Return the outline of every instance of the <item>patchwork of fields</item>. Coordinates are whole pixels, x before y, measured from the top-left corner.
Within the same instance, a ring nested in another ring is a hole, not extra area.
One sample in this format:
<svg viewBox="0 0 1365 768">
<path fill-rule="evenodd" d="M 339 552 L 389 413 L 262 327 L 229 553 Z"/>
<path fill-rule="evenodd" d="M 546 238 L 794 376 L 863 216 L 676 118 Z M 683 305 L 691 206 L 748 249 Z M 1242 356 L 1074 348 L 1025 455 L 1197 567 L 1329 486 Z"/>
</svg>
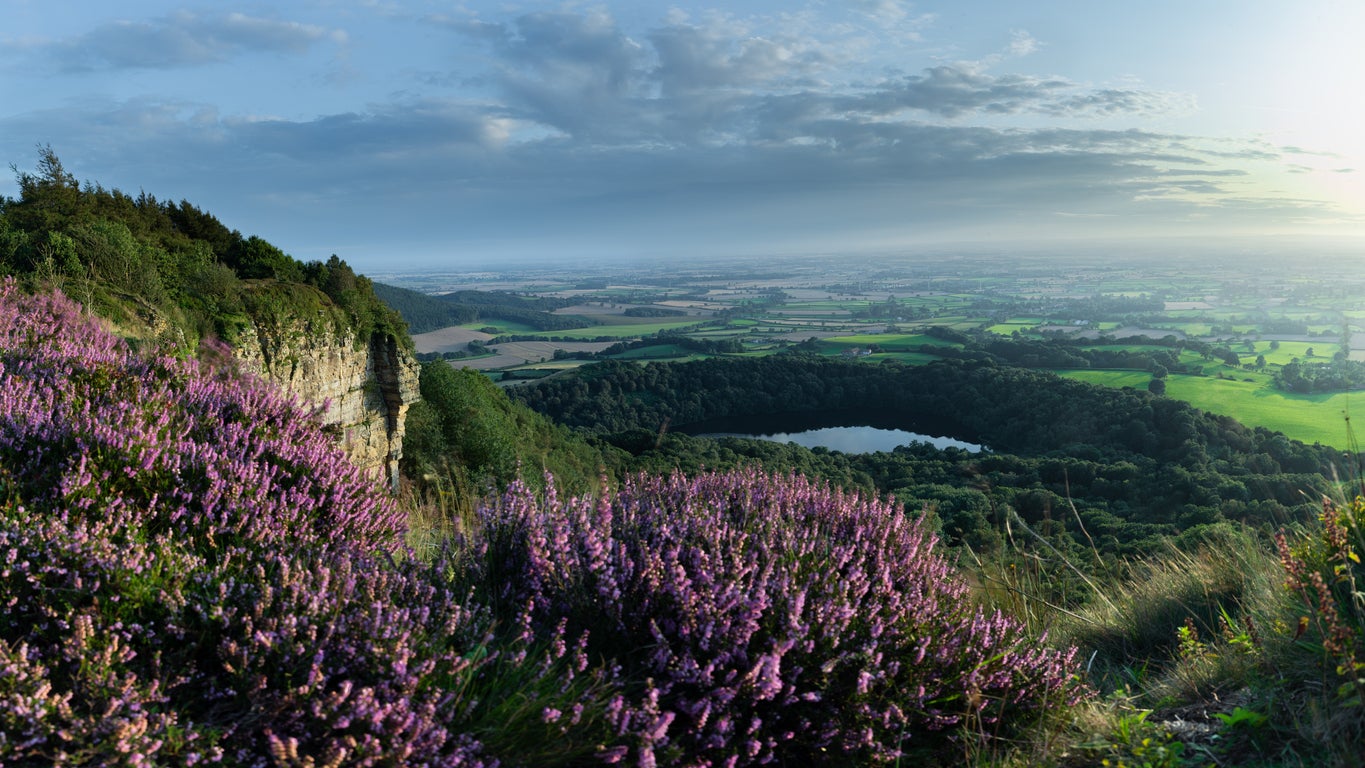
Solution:
<svg viewBox="0 0 1365 768">
<path fill-rule="evenodd" d="M 945 265 L 940 274 L 921 264 L 903 274 L 890 264 L 869 281 L 867 265 L 794 269 L 791 277 L 751 277 L 739 272 L 680 275 L 663 266 L 620 285 L 600 280 L 601 288 L 581 288 L 587 277 L 519 280 L 513 272 L 482 283 L 527 296 L 552 296 L 577 302 L 554 311 L 560 317 L 584 317 L 583 327 L 544 331 L 496 318 L 414 336 L 419 352 L 469 355 L 449 363 L 519 379 L 539 377 L 604 358 L 642 362 L 797 352 L 877 363 L 888 359 L 913 365 L 966 354 L 954 333 L 981 334 L 1018 344 L 1064 340 L 1090 352 L 1165 354 L 1180 367 L 1165 378 L 1165 394 L 1252 425 L 1279 430 L 1296 439 L 1348 448 L 1347 416 L 1352 406 L 1365 409 L 1365 394 L 1357 392 L 1290 393 L 1276 387 L 1275 373 L 1291 363 L 1324 363 L 1338 357 L 1365 362 L 1365 285 L 1349 289 L 1338 270 L 1325 270 L 1321 278 L 1278 288 L 1273 280 L 1190 271 L 1189 263 L 1172 263 L 1167 271 L 1090 267 L 1059 275 L 992 262 Z M 1104 370 L 1060 366 L 1057 374 L 1108 386 L 1146 389 L 1154 376 L 1150 367 Z M 1275 264 L 1259 265 L 1269 276 Z"/>
</svg>

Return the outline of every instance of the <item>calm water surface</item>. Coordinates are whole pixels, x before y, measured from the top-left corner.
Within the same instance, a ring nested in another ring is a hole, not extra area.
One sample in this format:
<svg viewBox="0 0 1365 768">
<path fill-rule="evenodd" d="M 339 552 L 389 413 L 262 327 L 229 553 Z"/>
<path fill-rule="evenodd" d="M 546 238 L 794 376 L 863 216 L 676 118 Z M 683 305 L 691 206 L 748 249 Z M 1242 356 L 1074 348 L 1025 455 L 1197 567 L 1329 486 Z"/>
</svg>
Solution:
<svg viewBox="0 0 1365 768">
<path fill-rule="evenodd" d="M 793 432 L 768 433 L 712 432 L 699 433 L 699 437 L 734 437 L 766 440 L 783 443 L 792 442 L 807 448 L 821 447 L 846 453 L 855 454 L 883 451 L 889 452 L 898 446 L 907 445 L 913 442 L 929 443 L 938 448 L 955 447 L 974 452 L 982 451 L 982 446 L 946 437 L 934 437 L 898 429 L 888 429 L 866 426 L 836 426 Z"/>
</svg>

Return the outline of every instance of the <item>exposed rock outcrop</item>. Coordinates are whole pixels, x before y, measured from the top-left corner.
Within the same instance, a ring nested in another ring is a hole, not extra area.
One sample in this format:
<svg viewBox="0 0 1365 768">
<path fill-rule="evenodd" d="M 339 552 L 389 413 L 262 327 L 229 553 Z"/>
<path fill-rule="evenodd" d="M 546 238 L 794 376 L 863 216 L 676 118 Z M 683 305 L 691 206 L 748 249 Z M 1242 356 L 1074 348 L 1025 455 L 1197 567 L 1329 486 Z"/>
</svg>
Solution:
<svg viewBox="0 0 1365 768">
<path fill-rule="evenodd" d="M 407 408 L 419 398 L 419 363 L 391 336 L 372 334 L 368 340 L 358 339 L 353 329 L 337 327 L 326 319 L 308 320 L 294 319 L 253 323 L 234 343 L 234 354 L 250 370 L 278 384 L 307 403 L 325 405 L 324 422 L 339 429 L 341 445 L 353 461 L 396 487 Z"/>
</svg>

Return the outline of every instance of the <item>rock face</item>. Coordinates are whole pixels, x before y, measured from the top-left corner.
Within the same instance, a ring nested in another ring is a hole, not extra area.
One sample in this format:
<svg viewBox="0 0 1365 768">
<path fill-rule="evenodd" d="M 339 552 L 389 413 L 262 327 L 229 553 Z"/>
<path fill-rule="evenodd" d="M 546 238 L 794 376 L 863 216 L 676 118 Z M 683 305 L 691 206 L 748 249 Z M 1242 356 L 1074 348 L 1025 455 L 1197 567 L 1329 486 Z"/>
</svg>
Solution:
<svg viewBox="0 0 1365 768">
<path fill-rule="evenodd" d="M 246 368 L 279 385 L 305 402 L 325 407 L 322 420 L 340 431 L 340 443 L 353 462 L 396 487 L 407 408 L 419 398 L 419 363 L 390 336 L 374 334 L 367 340 L 358 340 L 353 329 L 337 330 L 328 323 L 295 320 L 279 323 L 256 323 L 243 332 L 234 345 L 234 354 Z"/>
</svg>

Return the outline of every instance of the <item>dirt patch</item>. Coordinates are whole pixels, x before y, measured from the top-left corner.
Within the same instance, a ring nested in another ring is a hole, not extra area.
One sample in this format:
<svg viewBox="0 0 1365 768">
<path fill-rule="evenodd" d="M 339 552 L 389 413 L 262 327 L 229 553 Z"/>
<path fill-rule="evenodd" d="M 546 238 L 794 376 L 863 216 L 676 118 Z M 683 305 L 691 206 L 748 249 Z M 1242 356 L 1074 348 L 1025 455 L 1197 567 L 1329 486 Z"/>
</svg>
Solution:
<svg viewBox="0 0 1365 768">
<path fill-rule="evenodd" d="M 457 359 L 448 361 L 451 366 L 457 368 L 469 368 L 477 370 L 497 370 L 524 364 L 524 359 L 510 355 L 492 355 L 494 356 L 469 359 Z"/>
<path fill-rule="evenodd" d="M 622 315 L 626 309 L 634 307 L 648 305 L 624 304 L 605 305 L 594 303 L 584 303 L 553 310 L 552 314 L 561 315 L 593 316 Z"/>
<path fill-rule="evenodd" d="M 551 342 L 529 341 L 527 342 L 511 342 L 490 346 L 490 350 L 498 353 L 492 356 L 465 360 L 451 360 L 451 365 L 458 367 L 465 367 L 481 370 L 494 370 L 552 360 L 556 350 L 563 350 L 567 352 L 600 352 L 617 342 Z"/>
<path fill-rule="evenodd" d="M 490 334 L 457 326 L 454 326 L 411 336 L 418 353 L 447 352 L 464 351 L 469 341 L 487 341 L 493 338 Z"/>
</svg>

